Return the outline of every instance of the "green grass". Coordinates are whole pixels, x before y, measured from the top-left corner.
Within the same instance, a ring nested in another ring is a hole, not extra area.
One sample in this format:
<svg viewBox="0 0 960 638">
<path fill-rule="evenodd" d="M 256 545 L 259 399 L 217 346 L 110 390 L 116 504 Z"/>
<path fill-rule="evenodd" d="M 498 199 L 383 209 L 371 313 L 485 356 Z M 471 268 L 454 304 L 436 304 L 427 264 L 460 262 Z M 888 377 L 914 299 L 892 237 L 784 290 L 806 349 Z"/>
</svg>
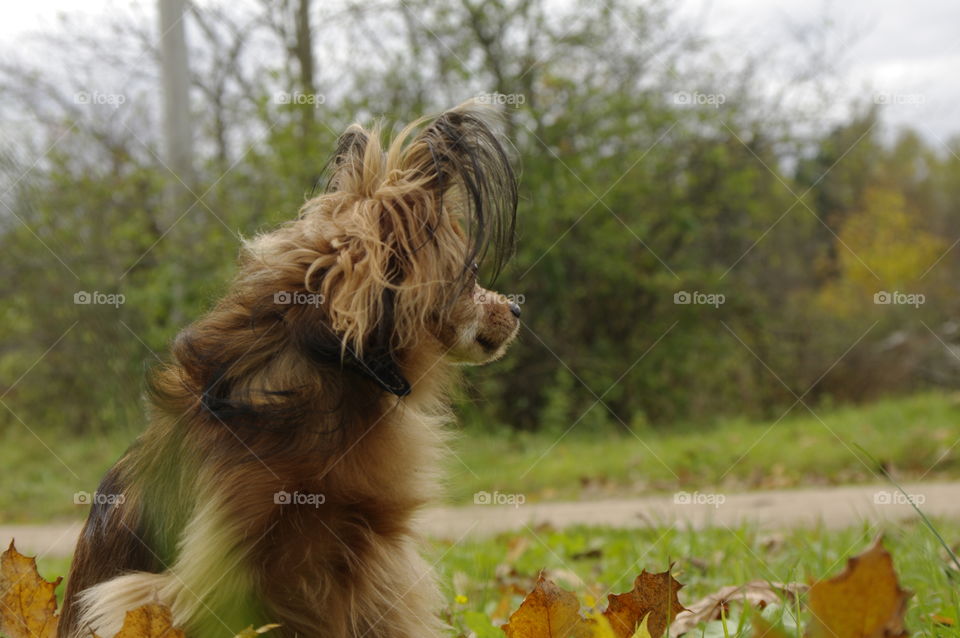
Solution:
<svg viewBox="0 0 960 638">
<path fill-rule="evenodd" d="M 817 410 L 818 419 L 800 405 L 779 422 L 728 420 L 706 428 L 688 425 L 625 433 L 572 431 L 562 437 L 563 427 L 552 427 L 554 433 L 524 434 L 463 432 L 453 445 L 449 468 L 449 498 L 452 503 L 469 503 L 478 491 L 523 493 L 528 501 L 590 498 L 712 488 L 724 491 L 880 481 L 878 469 L 856 455 L 859 444 L 902 480 L 960 477 L 960 417 L 960 399 L 955 395 L 928 393 L 907 398 L 889 399 L 865 406 Z M 0 452 L 0 522 L 36 522 L 84 516 L 86 508 L 73 505 L 74 492 L 94 490 L 100 478 L 137 434 L 133 431 L 74 438 L 37 431 L 39 439 L 17 422 L 7 426 Z"/>
<path fill-rule="evenodd" d="M 567 500 L 675 491 L 679 489 L 711 489 L 730 491 L 882 481 L 881 472 L 856 449 L 859 444 L 901 480 L 957 478 L 960 474 L 960 396 L 929 393 L 906 398 L 888 399 L 869 405 L 816 411 L 816 417 L 799 405 L 780 421 L 727 420 L 710 427 L 679 426 L 625 433 L 595 433 L 574 429 L 563 436 L 563 428 L 552 434 L 505 433 L 484 435 L 467 432 L 457 441 L 449 467 L 449 492 L 452 502 L 469 502 L 478 491 L 523 493 L 528 502 L 539 500 Z"/>
<path fill-rule="evenodd" d="M 518 607 L 524 593 L 530 590 L 541 569 L 561 586 L 576 593 L 584 604 L 606 604 L 606 594 L 628 591 L 640 570 L 662 571 L 672 564 L 675 577 L 685 585 L 678 597 L 687 605 L 726 585 L 752 581 L 803 582 L 833 576 L 842 571 L 847 558 L 863 551 L 882 530 L 902 586 L 913 592 L 907 615 L 908 628 L 916 635 L 960 636 L 960 629 L 942 626 L 932 619 L 933 613 L 957 621 L 960 617 L 960 573 L 949 566 L 945 552 L 926 528 L 916 521 L 884 529 L 866 525 L 840 531 L 812 529 L 770 534 L 749 527 L 704 529 L 696 531 L 661 528 L 638 530 L 580 527 L 560 531 L 540 528 L 484 539 L 466 539 L 457 543 L 433 541 L 427 555 L 439 574 L 446 602 L 445 619 L 462 634 L 503 622 Z M 50 579 L 67 573 L 68 559 L 40 559 L 40 573 Z M 950 545 L 960 544 L 960 523 L 937 522 L 938 529 Z M 704 627 L 708 636 L 723 636 L 722 627 L 717 622 Z M 737 606 L 732 604 L 731 635 L 735 634 Z M 497 630 L 486 635 L 503 635 Z M 808 619 L 801 613 L 801 625 Z"/>
<path fill-rule="evenodd" d="M 486 540 L 467 540 L 458 544 L 436 544 L 434 551 L 449 604 L 448 619 L 458 629 L 474 628 L 480 613 L 500 625 L 519 604 L 523 593 L 531 589 L 540 569 L 564 588 L 575 591 L 582 602 L 606 605 L 606 594 L 628 591 L 640 570 L 663 571 L 674 563 L 673 573 L 684 586 L 679 595 L 681 603 L 690 604 L 724 586 L 752 581 L 801 582 L 834 576 L 844 569 L 846 559 L 866 549 L 881 530 L 867 525 L 842 531 L 798 530 L 782 534 L 762 534 L 751 528 L 714 528 L 697 531 L 664 528 L 628 531 L 605 528 L 537 529 Z M 919 522 L 884 529 L 885 546 L 892 553 L 902 586 L 913 592 L 906 619 L 913 635 L 960 636 L 960 629 L 941 626 L 930 617 L 935 614 L 957 621 L 960 616 L 960 573 L 948 566 L 945 551 Z M 948 543 L 960 544 L 960 525 L 937 523 Z M 723 635 L 722 628 L 715 622 L 706 635 Z M 801 613 L 801 625 L 806 625 L 807 613 Z M 734 616 L 738 606 L 731 605 Z"/>
<path fill-rule="evenodd" d="M 15 422 L 6 426 L 0 451 L 0 523 L 44 522 L 57 519 L 72 519 L 86 517 L 89 507 L 74 504 L 74 494 L 81 491 L 93 492 L 106 471 L 119 457 L 136 436 L 136 432 L 130 431 L 74 437 L 62 436 L 33 429 L 32 433 L 19 423 Z"/>
</svg>

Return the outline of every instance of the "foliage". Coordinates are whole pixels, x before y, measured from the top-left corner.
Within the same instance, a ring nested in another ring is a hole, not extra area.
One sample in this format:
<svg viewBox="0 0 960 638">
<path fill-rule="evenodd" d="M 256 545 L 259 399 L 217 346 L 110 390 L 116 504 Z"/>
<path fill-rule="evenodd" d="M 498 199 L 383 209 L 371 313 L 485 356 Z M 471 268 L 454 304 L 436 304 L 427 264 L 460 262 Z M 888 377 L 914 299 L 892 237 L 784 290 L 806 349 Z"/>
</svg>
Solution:
<svg viewBox="0 0 960 638">
<path fill-rule="evenodd" d="M 392 125 L 474 96 L 507 102 L 505 131 L 521 168 L 520 238 L 513 267 L 496 286 L 524 297 L 522 340 L 502 363 L 471 372 L 464 417 L 472 424 L 505 423 L 516 429 L 585 430 L 710 419 L 723 414 L 775 415 L 796 401 L 858 401 L 933 385 L 957 385 L 957 367 L 948 347 L 956 336 L 952 283 L 959 253 L 953 249 L 960 160 L 908 131 L 890 140 L 878 112 L 853 105 L 850 120 L 820 127 L 818 109 L 793 109 L 757 85 L 772 63 L 747 56 L 718 65 L 709 41 L 684 33 L 666 2 L 583 2 L 557 9 L 540 0 L 487 3 L 404 1 L 371 7 L 360 4 L 313 5 L 315 77 L 304 77 L 288 20 L 266 4 L 216 4 L 195 9 L 187 19 L 205 34 L 191 45 L 197 158 L 194 175 L 174 176 L 161 161 L 153 47 L 133 56 L 150 38 L 150 15 L 121 13 L 107 34 L 33 43 L 36 61 L 0 65 L 0 93 L 8 98 L 5 115 L 29 114 L 32 126 L 9 149 L 0 149 L 9 211 L 0 227 L 3 308 L 0 314 L 1 419 L 9 426 L 90 434 L 142 421 L 139 396 L 144 369 L 162 358 L 173 335 L 224 291 L 241 238 L 292 217 L 319 181 L 338 132 L 353 120 L 388 116 Z M 923 305 L 873 303 L 881 291 L 925 295 Z M 124 295 L 123 304 L 74 304 L 79 291 Z M 827 75 L 798 56 L 783 72 L 801 78 Z M 681 292 L 724 296 L 718 305 L 674 303 Z M 121 105 L 83 103 L 76 95 L 124 95 Z M 167 193 L 182 180 L 191 193 L 187 205 L 172 204 Z M 690 102 L 696 94 L 723 96 L 723 104 Z M 303 104 L 289 98 L 299 91 L 315 98 Z"/>
</svg>

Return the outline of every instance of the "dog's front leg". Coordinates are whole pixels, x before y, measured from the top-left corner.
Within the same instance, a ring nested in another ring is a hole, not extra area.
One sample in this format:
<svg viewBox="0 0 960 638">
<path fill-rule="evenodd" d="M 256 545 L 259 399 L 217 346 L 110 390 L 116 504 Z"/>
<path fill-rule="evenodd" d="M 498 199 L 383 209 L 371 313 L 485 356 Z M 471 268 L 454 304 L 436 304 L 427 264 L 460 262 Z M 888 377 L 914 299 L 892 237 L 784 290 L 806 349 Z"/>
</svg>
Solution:
<svg viewBox="0 0 960 638">
<path fill-rule="evenodd" d="M 264 534 L 264 517 L 257 511 L 241 511 L 229 493 L 207 493 L 198 500 L 197 506 L 179 539 L 177 557 L 174 563 L 161 573 L 133 572 L 114 578 L 83 591 L 79 596 L 81 612 L 78 627 L 95 629 L 99 635 L 113 635 L 121 626 L 126 612 L 140 605 L 159 601 L 171 608 L 175 625 L 184 629 L 190 638 L 231 638 L 251 624 L 256 626 L 264 620 L 255 587 L 255 577 L 248 560 L 259 537 Z"/>
<path fill-rule="evenodd" d="M 364 602 L 364 608 L 356 610 L 361 616 L 356 635 L 351 638 L 432 638 L 445 635 L 446 626 L 439 619 L 441 599 L 433 574 L 433 568 L 420 556 L 418 544 L 413 539 L 405 538 L 381 546 L 379 553 L 367 567 L 366 579 L 362 579 L 358 585 L 359 599 Z"/>
</svg>

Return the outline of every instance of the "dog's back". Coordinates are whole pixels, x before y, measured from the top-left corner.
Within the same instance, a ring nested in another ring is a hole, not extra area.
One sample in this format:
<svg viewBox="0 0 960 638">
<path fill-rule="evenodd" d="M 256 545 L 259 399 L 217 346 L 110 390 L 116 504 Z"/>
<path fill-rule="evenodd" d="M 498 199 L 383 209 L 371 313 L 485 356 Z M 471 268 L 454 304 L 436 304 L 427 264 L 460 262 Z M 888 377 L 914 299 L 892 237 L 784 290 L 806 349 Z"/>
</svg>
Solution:
<svg viewBox="0 0 960 638">
<path fill-rule="evenodd" d="M 122 464 L 118 464 L 107 473 L 95 493 L 88 518 L 82 530 L 74 555 L 67 584 L 63 607 L 58 625 L 58 638 L 67 638 L 82 632 L 78 625 L 78 605 L 72 604 L 79 592 L 130 571 L 154 572 L 163 569 L 153 551 L 144 541 L 138 508 L 133 502 L 127 503 L 127 496 L 121 469 Z"/>
</svg>

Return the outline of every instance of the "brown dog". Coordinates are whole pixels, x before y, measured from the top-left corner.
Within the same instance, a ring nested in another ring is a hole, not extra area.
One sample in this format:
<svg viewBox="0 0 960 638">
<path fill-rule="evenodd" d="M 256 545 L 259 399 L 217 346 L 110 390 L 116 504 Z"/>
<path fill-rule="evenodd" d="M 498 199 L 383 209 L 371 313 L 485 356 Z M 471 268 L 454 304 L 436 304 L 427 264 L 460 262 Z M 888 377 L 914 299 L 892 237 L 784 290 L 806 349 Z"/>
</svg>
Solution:
<svg viewBox="0 0 960 638">
<path fill-rule="evenodd" d="M 280 622 L 282 636 L 427 638 L 438 634 L 437 597 L 430 570 L 419 555 L 412 520 L 419 507 L 436 496 L 438 479 L 435 473 L 449 415 L 447 398 L 458 364 L 481 364 L 500 357 L 519 329 L 519 306 L 477 285 L 477 265 L 487 254 L 498 270 L 513 235 L 516 195 L 515 178 L 484 107 L 470 103 L 406 128 L 386 149 L 377 134 L 352 125 L 340 139 L 327 192 L 305 203 L 297 219 L 245 244 L 231 292 L 209 313 L 177 336 L 170 363 L 152 375 L 150 426 L 104 479 L 76 550 L 60 624 L 60 638 L 114 634 L 128 609 L 157 600 L 172 607 L 175 622 L 192 638 L 230 637 L 249 625 Z"/>
</svg>

